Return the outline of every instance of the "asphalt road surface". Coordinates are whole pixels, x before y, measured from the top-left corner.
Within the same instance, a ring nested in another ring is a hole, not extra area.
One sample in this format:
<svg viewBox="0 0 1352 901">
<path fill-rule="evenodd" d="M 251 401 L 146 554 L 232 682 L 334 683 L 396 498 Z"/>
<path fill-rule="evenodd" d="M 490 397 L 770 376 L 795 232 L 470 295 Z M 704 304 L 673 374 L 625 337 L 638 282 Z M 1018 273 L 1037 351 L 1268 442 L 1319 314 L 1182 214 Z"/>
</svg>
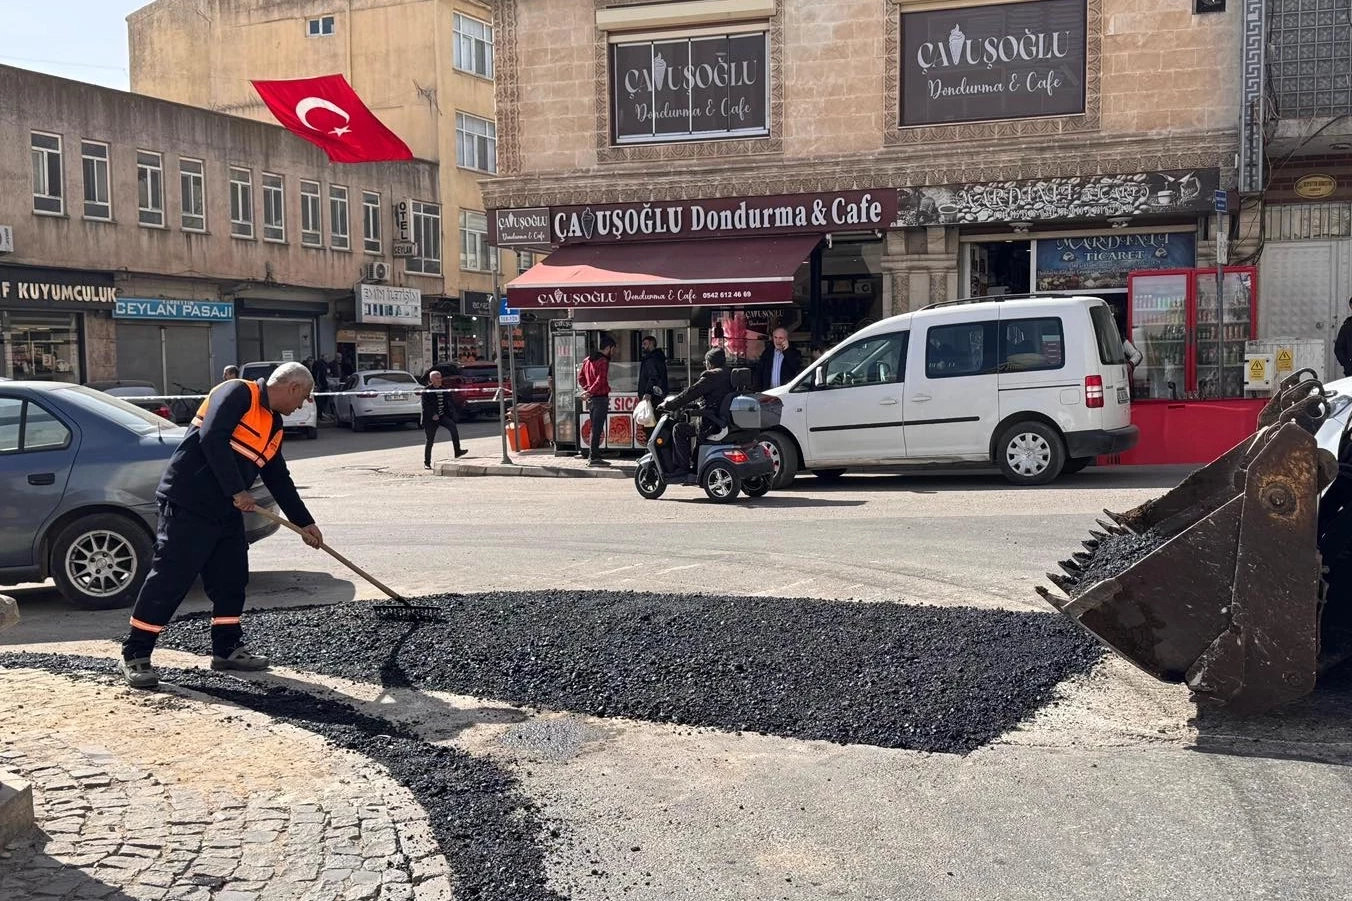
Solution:
<svg viewBox="0 0 1352 901">
<path fill-rule="evenodd" d="M 509 765 L 561 835 L 546 857 L 550 884 L 568 897 L 660 899 L 1171 898 L 1352 898 L 1352 869 L 1344 852 L 1352 818 L 1352 706 L 1341 692 L 1324 692 L 1269 717 L 1247 721 L 1195 709 L 1179 687 L 1160 685 L 1111 657 L 1058 685 L 1056 699 L 968 754 L 949 754 L 730 731 L 528 705 L 518 723 L 471 715 L 489 699 L 443 691 L 386 691 L 378 712 L 417 725 L 427 736 Z M 353 435 L 326 428 L 318 442 L 288 442 L 285 453 L 329 543 L 407 595 L 496 591 L 557 592 L 604 590 L 899 603 L 1021 612 L 1046 611 L 1032 587 L 1083 539 L 1104 507 L 1123 510 L 1159 493 L 1179 480 L 1181 471 L 1092 469 L 1042 489 L 1014 490 L 996 475 L 849 476 L 830 486 L 808 477 L 763 499 L 714 506 L 696 489 L 672 488 L 659 502 L 642 501 L 626 479 L 433 478 L 421 468 L 421 434 L 410 430 Z M 253 547 L 250 605 L 274 607 L 376 598 L 379 593 L 285 532 Z M 74 612 L 47 586 L 14 589 L 25 620 L 0 643 L 39 650 L 120 636 L 127 612 Z M 500 455 L 488 424 L 464 427 L 474 459 Z M 327 672 L 303 678 L 342 694 L 365 698 L 357 684 Z M 198 593 L 183 611 L 208 609 Z M 437 458 L 450 456 L 444 433 Z"/>
</svg>

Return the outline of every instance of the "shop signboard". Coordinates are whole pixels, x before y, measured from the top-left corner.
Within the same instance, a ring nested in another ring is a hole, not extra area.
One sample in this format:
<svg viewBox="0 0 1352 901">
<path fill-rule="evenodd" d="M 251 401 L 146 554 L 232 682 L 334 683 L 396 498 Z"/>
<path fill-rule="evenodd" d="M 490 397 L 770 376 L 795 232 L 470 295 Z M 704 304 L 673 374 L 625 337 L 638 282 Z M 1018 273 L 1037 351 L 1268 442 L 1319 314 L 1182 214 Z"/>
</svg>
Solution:
<svg viewBox="0 0 1352 901">
<path fill-rule="evenodd" d="M 119 297 L 115 303 L 113 317 L 121 319 L 139 319 L 216 322 L 229 322 L 234 320 L 234 305 L 232 301 L 213 301 L 195 300 L 127 298 Z"/>
<path fill-rule="evenodd" d="M 14 250 L 13 233 L 12 227 L 8 225 L 0 225 L 0 253 L 12 253 Z"/>
<path fill-rule="evenodd" d="M 649 285 L 624 286 L 608 285 L 576 285 L 534 288 L 508 288 L 508 297 L 513 306 L 519 308 L 587 308 L 606 309 L 626 307 L 680 307 L 793 303 L 793 284 L 791 280 L 774 281 L 657 283 Z"/>
<path fill-rule="evenodd" d="M 550 210 L 546 207 L 534 208 L 496 210 L 490 220 L 490 229 L 489 241 L 492 246 L 503 247 L 545 245 L 550 244 Z"/>
<path fill-rule="evenodd" d="M 412 199 L 405 198 L 396 202 L 393 209 L 394 227 L 395 234 L 394 238 L 396 243 L 410 243 L 415 242 L 411 217 L 412 205 Z"/>
<path fill-rule="evenodd" d="M 892 190 L 865 190 L 806 194 L 724 198 L 689 201 L 604 204 L 550 207 L 550 242 L 558 245 L 594 242 L 670 241 L 701 237 L 762 236 L 843 231 L 888 229 L 896 215 L 897 194 Z"/>
<path fill-rule="evenodd" d="M 1212 210 L 1213 194 L 1219 184 L 1218 168 L 1067 177 L 987 183 L 976 183 L 899 189 L 897 226 L 905 227 L 1106 218 L 1206 213 Z"/>
<path fill-rule="evenodd" d="M 487 292 L 471 291 L 467 290 L 461 293 L 461 314 L 467 316 L 491 317 L 495 312 L 494 296 Z"/>
<path fill-rule="evenodd" d="M 1196 237 L 1194 233 L 1113 234 L 1037 239 L 1037 291 L 1126 288 L 1128 272 L 1190 268 L 1195 265 Z"/>
<path fill-rule="evenodd" d="M 70 272 L 62 270 L 12 267 L 0 267 L 0 304 L 57 308 L 63 305 L 108 307 L 113 307 L 117 297 L 117 291 L 111 275 L 91 272 Z"/>
<path fill-rule="evenodd" d="M 364 324 L 380 324 L 418 327 L 422 322 L 421 289 L 382 285 L 360 284 L 358 288 L 356 307 L 357 321 Z"/>
<path fill-rule="evenodd" d="M 364 329 L 349 329 L 338 329 L 336 337 L 337 342 L 341 344 L 354 344 L 357 354 L 368 355 L 382 355 L 387 354 L 389 344 L 388 335 L 384 330 Z"/>
<path fill-rule="evenodd" d="M 767 33 L 763 32 L 666 38 L 614 44 L 611 49 L 610 86 L 613 116 L 613 136 L 616 143 L 667 142 L 766 135 L 769 130 L 769 45 Z"/>
<path fill-rule="evenodd" d="M 1085 109 L 1087 0 L 1037 0 L 1026 2 L 901 13 L 901 127 L 1021 118 L 1076 115 Z"/>
</svg>

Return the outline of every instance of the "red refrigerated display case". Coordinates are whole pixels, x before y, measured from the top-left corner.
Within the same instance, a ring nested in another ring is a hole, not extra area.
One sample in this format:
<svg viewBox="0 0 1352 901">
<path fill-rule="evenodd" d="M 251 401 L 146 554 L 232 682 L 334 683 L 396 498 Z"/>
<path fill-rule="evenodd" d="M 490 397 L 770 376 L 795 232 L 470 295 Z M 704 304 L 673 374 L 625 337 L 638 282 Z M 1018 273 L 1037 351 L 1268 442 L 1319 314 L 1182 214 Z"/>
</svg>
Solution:
<svg viewBox="0 0 1352 901">
<path fill-rule="evenodd" d="M 1244 398 L 1245 342 L 1256 337 L 1258 280 L 1255 267 L 1224 268 L 1224 310 L 1217 302 L 1216 268 L 1132 272 L 1128 278 L 1128 339 L 1144 355 L 1132 375 L 1133 421 L 1142 430 L 1138 447 L 1116 459 L 1120 463 L 1207 463 L 1253 432 L 1264 399 Z"/>
</svg>

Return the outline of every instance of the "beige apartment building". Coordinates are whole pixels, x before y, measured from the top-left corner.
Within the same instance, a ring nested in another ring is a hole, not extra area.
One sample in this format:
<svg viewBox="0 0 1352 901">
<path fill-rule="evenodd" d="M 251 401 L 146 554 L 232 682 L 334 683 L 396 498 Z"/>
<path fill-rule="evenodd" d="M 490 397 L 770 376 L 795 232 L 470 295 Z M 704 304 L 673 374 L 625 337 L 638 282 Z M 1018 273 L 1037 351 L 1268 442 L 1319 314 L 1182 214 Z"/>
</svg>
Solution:
<svg viewBox="0 0 1352 901">
<path fill-rule="evenodd" d="M 0 68 L 0 192 L 0 376 L 71 381 L 148 380 L 166 394 L 198 393 L 216 383 L 225 364 L 342 355 L 350 364 L 418 370 L 431 362 L 431 334 L 420 297 L 443 294 L 441 276 L 408 274 L 405 269 L 437 270 L 441 254 L 430 244 L 397 268 L 392 253 L 398 204 L 411 197 L 415 228 L 439 234 L 439 167 L 428 161 L 336 166 L 319 150 L 278 126 L 8 67 Z"/>
<path fill-rule="evenodd" d="M 1051 291 L 1092 292 L 1111 302 L 1123 331 L 1145 320 L 1129 314 L 1129 271 L 1206 267 L 1215 257 L 1214 194 L 1235 184 L 1240 112 L 1240 9 L 1202 0 L 671 0 L 503 0 L 497 20 L 500 177 L 484 184 L 497 242 L 553 255 L 507 288 L 512 306 L 566 309 L 580 333 L 605 328 L 620 337 L 620 372 L 635 359 L 639 326 L 660 331 L 682 377 L 711 343 L 722 343 L 743 360 L 757 356 L 770 329 L 784 325 L 800 348 L 830 347 L 867 322 L 953 298 Z M 1230 262 L 1239 264 L 1258 242 L 1254 212 L 1233 193 Z M 1141 385 L 1142 394 L 1167 390 L 1162 380 Z"/>
<path fill-rule="evenodd" d="M 342 73 L 372 111 L 408 144 L 416 157 L 439 162 L 444 257 L 444 298 L 428 301 L 434 316 L 434 354 L 438 360 L 475 354 L 489 359 L 496 251 L 489 247 L 479 180 L 498 171 L 495 102 L 496 59 L 492 4 L 475 0 L 217 0 L 155 0 L 128 17 L 132 91 L 272 123 L 274 119 L 249 82 L 253 79 L 283 79 Z M 516 274 L 514 254 L 501 262 Z"/>
</svg>

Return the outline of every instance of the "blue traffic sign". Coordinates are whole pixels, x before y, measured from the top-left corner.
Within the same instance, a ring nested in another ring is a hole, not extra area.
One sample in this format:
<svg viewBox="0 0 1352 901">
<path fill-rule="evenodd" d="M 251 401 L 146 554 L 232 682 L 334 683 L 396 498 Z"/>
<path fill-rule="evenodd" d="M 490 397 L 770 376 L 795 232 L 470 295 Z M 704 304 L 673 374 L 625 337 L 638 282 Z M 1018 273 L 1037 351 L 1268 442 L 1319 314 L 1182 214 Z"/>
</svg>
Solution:
<svg viewBox="0 0 1352 901">
<path fill-rule="evenodd" d="M 500 324 L 509 325 L 516 325 L 520 324 L 521 318 L 519 309 L 508 307 L 508 298 L 504 297 L 501 300 L 498 316 L 498 320 Z"/>
<path fill-rule="evenodd" d="M 1216 213 L 1228 213 L 1228 191 L 1219 189 L 1214 192 L 1214 208 Z"/>
</svg>

